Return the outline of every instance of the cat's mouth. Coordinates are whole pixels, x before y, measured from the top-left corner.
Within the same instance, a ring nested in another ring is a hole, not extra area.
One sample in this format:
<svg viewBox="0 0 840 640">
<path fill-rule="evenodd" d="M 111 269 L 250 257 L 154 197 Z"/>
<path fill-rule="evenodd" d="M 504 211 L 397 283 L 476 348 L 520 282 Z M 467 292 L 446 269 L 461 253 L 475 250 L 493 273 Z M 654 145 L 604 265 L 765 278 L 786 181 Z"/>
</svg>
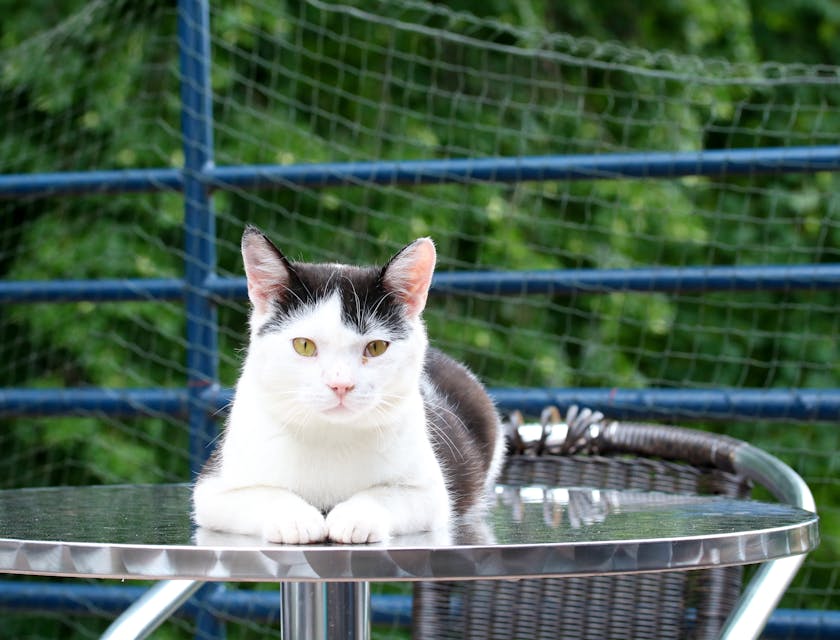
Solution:
<svg viewBox="0 0 840 640">
<path fill-rule="evenodd" d="M 346 418 L 355 414 L 355 411 L 342 400 L 336 404 L 322 411 L 323 414 L 335 418 Z"/>
<path fill-rule="evenodd" d="M 367 412 L 363 404 L 349 402 L 345 399 L 338 402 L 332 406 L 321 410 L 321 415 L 328 421 L 338 424 L 348 424 L 360 421 Z"/>
<path fill-rule="evenodd" d="M 347 413 L 352 410 L 341 400 L 339 403 L 325 410 L 325 413 L 331 414 L 334 413 L 338 414 Z"/>
</svg>

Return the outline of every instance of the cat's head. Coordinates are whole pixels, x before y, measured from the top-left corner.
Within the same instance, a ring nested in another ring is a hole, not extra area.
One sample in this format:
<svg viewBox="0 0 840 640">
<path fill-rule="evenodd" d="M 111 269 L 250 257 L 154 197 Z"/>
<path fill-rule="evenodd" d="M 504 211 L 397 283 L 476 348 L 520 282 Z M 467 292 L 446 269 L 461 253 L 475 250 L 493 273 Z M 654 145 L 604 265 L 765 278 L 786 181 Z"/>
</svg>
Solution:
<svg viewBox="0 0 840 640">
<path fill-rule="evenodd" d="M 249 374 L 260 386 L 274 413 L 305 424 L 377 426 L 397 414 L 406 397 L 417 394 L 428 339 L 420 316 L 426 303 L 436 258 L 435 246 L 429 238 L 420 238 L 396 253 L 384 267 L 362 267 L 334 264 L 297 263 L 289 261 L 261 231 L 249 226 L 242 236 L 242 250 L 251 304 L 251 341 L 246 366 Z"/>
</svg>

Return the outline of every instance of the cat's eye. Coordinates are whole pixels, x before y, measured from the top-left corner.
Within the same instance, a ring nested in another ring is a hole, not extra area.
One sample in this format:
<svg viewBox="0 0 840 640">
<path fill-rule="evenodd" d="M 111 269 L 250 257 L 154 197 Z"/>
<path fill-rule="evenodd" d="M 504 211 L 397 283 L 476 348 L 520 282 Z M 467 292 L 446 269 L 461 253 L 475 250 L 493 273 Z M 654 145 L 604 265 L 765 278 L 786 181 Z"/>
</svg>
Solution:
<svg viewBox="0 0 840 640">
<path fill-rule="evenodd" d="M 317 351 L 316 345 L 311 339 L 299 337 L 292 340 L 292 344 L 295 351 L 301 356 L 310 357 L 316 355 Z"/>
<path fill-rule="evenodd" d="M 382 355 L 387 349 L 389 345 L 388 341 L 380 340 L 373 340 L 367 344 L 364 351 L 364 355 L 368 357 L 376 357 Z"/>
</svg>

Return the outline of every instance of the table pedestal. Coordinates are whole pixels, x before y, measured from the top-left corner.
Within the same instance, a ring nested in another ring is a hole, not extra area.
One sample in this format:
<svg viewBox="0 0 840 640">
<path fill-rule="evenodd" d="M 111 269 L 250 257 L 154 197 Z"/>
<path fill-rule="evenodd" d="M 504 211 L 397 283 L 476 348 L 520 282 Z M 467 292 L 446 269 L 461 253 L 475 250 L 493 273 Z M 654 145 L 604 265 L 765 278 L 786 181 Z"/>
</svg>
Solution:
<svg viewBox="0 0 840 640">
<path fill-rule="evenodd" d="M 370 640 L 370 587 L 368 582 L 338 582 L 334 583 L 290 582 L 281 584 L 281 628 L 283 640 Z M 205 583 L 191 580 L 166 580 L 157 583 L 113 622 L 102 636 L 102 640 L 141 640 L 147 637 Z"/>
<path fill-rule="evenodd" d="M 370 586 L 368 582 L 341 582 L 327 583 L 305 582 L 283 582 L 281 586 L 282 611 L 281 626 L 283 640 L 370 640 Z"/>
</svg>

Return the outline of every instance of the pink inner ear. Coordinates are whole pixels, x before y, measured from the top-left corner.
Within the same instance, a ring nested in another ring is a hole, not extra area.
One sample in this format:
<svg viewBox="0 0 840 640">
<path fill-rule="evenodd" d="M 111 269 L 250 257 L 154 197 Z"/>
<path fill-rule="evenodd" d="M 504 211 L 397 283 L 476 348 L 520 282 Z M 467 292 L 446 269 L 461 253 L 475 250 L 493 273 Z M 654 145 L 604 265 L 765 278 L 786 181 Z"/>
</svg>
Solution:
<svg viewBox="0 0 840 640">
<path fill-rule="evenodd" d="M 385 284 L 393 290 L 402 298 L 406 305 L 409 317 L 417 317 L 424 310 L 436 262 L 436 252 L 433 242 L 428 238 L 422 238 L 409 245 L 394 257 L 386 267 L 384 276 Z"/>
<path fill-rule="evenodd" d="M 289 274 L 281 254 L 263 235 L 258 233 L 248 233 L 243 237 L 242 252 L 247 281 L 249 298 L 256 312 L 263 313 L 267 310 L 269 301 L 274 296 L 287 285 Z"/>
</svg>

